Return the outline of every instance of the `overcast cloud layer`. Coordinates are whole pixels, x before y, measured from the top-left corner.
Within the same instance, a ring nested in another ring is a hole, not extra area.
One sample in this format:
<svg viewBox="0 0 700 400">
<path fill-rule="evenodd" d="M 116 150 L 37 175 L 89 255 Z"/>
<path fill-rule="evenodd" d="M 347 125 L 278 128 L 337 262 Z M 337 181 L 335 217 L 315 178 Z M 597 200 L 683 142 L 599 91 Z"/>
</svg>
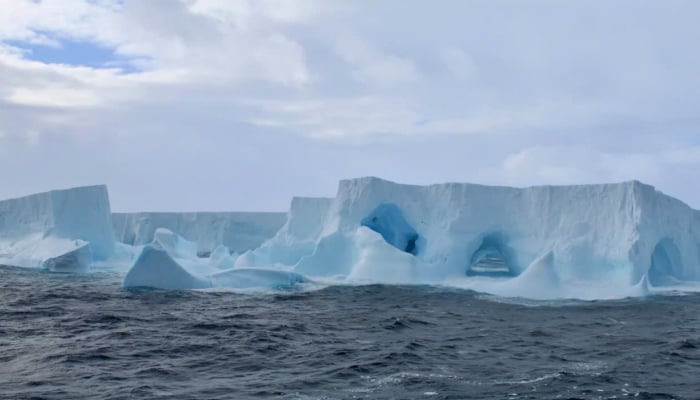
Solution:
<svg viewBox="0 0 700 400">
<path fill-rule="evenodd" d="M 334 195 L 337 179 L 373 175 L 402 182 L 421 184 L 454 181 L 515 185 L 594 183 L 639 179 L 700 208 L 700 23 L 700 1 L 485 1 L 181 0 L 0 0 L 0 199 L 63 187 L 100 183 L 109 184 L 114 210 L 285 210 L 292 195 Z"/>
</svg>

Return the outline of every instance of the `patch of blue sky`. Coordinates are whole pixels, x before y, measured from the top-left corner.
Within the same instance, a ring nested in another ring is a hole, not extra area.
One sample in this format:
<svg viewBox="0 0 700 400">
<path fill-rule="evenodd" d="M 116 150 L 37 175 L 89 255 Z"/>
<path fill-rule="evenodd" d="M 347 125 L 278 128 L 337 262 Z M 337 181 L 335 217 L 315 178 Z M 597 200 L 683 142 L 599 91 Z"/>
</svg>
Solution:
<svg viewBox="0 0 700 400">
<path fill-rule="evenodd" d="M 113 49 L 105 46 L 85 41 L 66 39 L 61 39 L 59 47 L 38 44 L 34 44 L 21 41 L 5 41 L 5 43 L 22 50 L 26 59 L 45 63 L 56 64 L 62 64 L 76 66 L 83 66 L 95 68 L 114 68 L 119 69 L 124 73 L 133 73 L 141 70 L 133 64 L 130 59 L 117 55 Z"/>
</svg>

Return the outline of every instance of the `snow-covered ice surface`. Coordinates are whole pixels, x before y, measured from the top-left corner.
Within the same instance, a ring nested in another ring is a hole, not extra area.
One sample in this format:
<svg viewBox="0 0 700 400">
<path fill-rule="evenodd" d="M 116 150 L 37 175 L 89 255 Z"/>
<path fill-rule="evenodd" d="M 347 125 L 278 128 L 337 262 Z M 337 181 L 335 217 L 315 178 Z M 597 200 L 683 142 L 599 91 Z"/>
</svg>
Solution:
<svg viewBox="0 0 700 400">
<path fill-rule="evenodd" d="M 224 245 L 234 252 L 239 253 L 255 248 L 274 235 L 286 221 L 286 213 L 276 212 L 187 212 L 183 213 L 167 212 L 140 212 L 138 213 L 113 213 L 112 218 L 115 235 L 120 242 L 131 245 L 145 245 L 152 241 L 156 229 L 165 228 L 176 233 L 186 239 L 196 243 L 198 255 L 207 255 L 211 253 L 220 245 Z"/>
<path fill-rule="evenodd" d="M 57 190 L 8 200 L 0 201 L 0 264 L 11 265 L 30 268 L 45 268 L 53 271 L 72 272 L 83 272 L 88 270 L 93 260 L 106 260 L 113 257 L 115 242 L 111 225 L 110 205 L 106 186 L 89 186 L 63 190 Z"/>
<path fill-rule="evenodd" d="M 641 296 L 664 289 L 693 291 L 700 280 L 700 212 L 650 186 L 635 181 L 613 184 L 516 188 L 454 183 L 420 186 L 399 184 L 375 178 L 362 178 L 341 181 L 335 198 L 294 198 L 287 213 L 169 213 L 110 214 L 106 188 L 101 186 L 52 192 L 0 202 L 0 264 L 45 268 L 58 271 L 112 270 L 127 273 L 123 286 L 169 289 L 234 288 L 290 288 L 309 281 L 340 285 L 389 284 L 430 285 L 463 288 L 502 296 L 536 299 L 605 299 Z M 115 242 L 112 226 L 121 242 Z"/>
</svg>

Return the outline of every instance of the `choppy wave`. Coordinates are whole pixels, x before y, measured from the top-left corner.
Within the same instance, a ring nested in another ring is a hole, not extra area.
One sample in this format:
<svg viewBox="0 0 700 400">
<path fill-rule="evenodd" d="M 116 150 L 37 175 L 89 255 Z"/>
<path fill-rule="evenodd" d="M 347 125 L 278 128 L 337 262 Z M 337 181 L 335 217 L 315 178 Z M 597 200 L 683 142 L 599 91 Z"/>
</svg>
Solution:
<svg viewBox="0 0 700 400">
<path fill-rule="evenodd" d="M 697 374 L 700 363 L 700 296 L 689 290 L 652 293 L 645 297 L 603 301 L 537 301 L 486 295 L 469 290 L 435 286 L 333 285 L 326 283 L 294 291 L 254 292 L 123 290 L 118 274 L 65 275 L 0 267 L 0 399 L 117 399 L 130 398 L 227 399 L 268 398 L 291 399 L 519 399 L 578 398 L 695 399 L 700 391 Z"/>
</svg>

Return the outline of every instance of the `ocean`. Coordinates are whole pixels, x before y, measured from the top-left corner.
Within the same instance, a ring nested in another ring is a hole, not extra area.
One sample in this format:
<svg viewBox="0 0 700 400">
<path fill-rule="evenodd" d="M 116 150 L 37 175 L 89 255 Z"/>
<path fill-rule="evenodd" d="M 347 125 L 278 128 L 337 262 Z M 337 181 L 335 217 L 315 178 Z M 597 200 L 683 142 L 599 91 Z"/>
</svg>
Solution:
<svg viewBox="0 0 700 400">
<path fill-rule="evenodd" d="M 289 292 L 247 293 L 212 291 L 123 290 L 119 274 L 105 273 L 73 275 L 0 267 L 0 399 L 627 399 L 700 399 L 700 295 L 675 293 L 612 301 L 535 301 L 501 298 L 471 291 L 429 286 L 334 286 Z"/>
</svg>

